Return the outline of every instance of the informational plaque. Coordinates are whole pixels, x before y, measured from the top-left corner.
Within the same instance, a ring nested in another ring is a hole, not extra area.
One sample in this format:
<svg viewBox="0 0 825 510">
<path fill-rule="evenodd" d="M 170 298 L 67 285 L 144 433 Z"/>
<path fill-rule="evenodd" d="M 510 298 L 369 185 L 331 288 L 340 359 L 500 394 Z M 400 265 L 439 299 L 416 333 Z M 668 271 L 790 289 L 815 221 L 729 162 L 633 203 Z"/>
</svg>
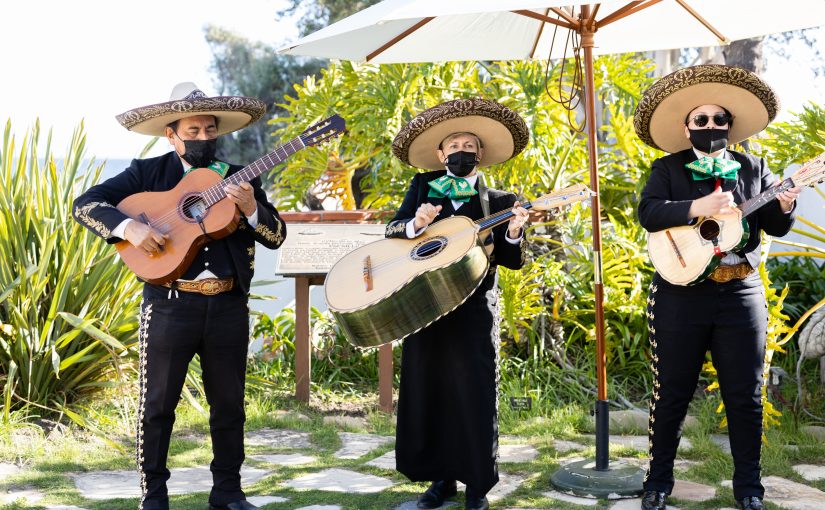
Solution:
<svg viewBox="0 0 825 510">
<path fill-rule="evenodd" d="M 275 267 L 275 274 L 286 275 L 315 275 L 326 274 L 329 270 L 342 256 L 363 245 L 384 238 L 386 224 L 331 224 L 309 223 L 288 223 L 287 228 L 287 235 L 284 242 L 277 251 L 278 256 Z"/>
</svg>

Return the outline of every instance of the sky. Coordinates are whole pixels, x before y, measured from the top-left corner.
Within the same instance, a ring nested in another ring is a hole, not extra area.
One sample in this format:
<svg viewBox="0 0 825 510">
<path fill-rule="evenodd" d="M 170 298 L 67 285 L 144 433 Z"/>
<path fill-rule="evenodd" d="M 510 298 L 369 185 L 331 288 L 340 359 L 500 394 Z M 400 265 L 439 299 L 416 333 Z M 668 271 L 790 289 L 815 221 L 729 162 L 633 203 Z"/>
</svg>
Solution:
<svg viewBox="0 0 825 510">
<path fill-rule="evenodd" d="M 136 156 L 151 138 L 127 131 L 116 122 L 115 115 L 132 108 L 166 101 L 175 83 L 193 81 L 208 95 L 216 94 L 210 72 L 211 54 L 204 37 L 204 27 L 210 24 L 221 26 L 247 38 L 279 47 L 298 38 L 295 19 L 279 23 L 275 21 L 276 13 L 287 4 L 287 0 L 202 0 L 195 2 L 144 0 L 137 2 L 74 0 L 10 0 L 0 6 L 0 60 L 4 72 L 0 84 L 0 123 L 10 118 L 18 138 L 39 118 L 42 130 L 53 129 L 55 150 L 59 156 L 65 151 L 74 129 L 83 119 L 87 136 L 87 155 L 101 159 L 128 159 Z M 825 78 L 815 79 L 809 68 L 813 53 L 802 47 L 792 49 L 793 59 L 785 60 L 769 55 L 769 66 L 764 78 L 775 87 L 783 103 L 782 120 L 809 99 L 825 105 Z M 170 149 L 165 141 L 159 141 L 151 155 L 161 154 Z M 819 42 L 825 42 L 825 30 L 820 29 Z"/>
<path fill-rule="evenodd" d="M 72 0 L 9 0 L 0 5 L 0 59 L 4 75 L 0 81 L 0 123 L 11 118 L 14 131 L 20 136 L 39 118 L 42 132 L 51 127 L 54 134 L 53 147 L 59 156 L 65 151 L 75 127 L 84 119 L 87 136 L 87 155 L 102 159 L 134 158 L 151 138 L 130 132 L 117 123 L 114 116 L 132 108 L 167 101 L 176 83 L 191 81 L 208 95 L 216 95 L 210 71 L 211 53 L 205 39 L 204 28 L 209 24 L 221 26 L 249 39 L 261 41 L 276 47 L 299 36 L 294 21 L 279 24 L 275 20 L 277 12 L 288 4 L 285 0 L 203 0 L 183 2 L 171 0 L 111 1 Z M 153 153 L 165 153 L 169 148 L 168 143 L 159 140 Z"/>
</svg>

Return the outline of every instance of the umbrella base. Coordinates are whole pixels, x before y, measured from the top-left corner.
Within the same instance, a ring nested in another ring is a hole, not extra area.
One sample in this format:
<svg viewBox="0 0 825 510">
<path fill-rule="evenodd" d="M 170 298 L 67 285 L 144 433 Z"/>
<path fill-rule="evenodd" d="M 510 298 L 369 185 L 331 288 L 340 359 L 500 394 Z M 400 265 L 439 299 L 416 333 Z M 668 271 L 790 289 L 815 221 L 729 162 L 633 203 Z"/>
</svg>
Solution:
<svg viewBox="0 0 825 510">
<path fill-rule="evenodd" d="M 551 476 L 550 482 L 558 491 L 575 494 L 576 496 L 604 499 L 628 498 L 642 495 L 644 470 L 620 461 L 610 462 L 607 470 L 601 471 L 594 470 L 596 465 L 595 460 L 584 460 L 571 463 L 562 467 Z"/>
</svg>

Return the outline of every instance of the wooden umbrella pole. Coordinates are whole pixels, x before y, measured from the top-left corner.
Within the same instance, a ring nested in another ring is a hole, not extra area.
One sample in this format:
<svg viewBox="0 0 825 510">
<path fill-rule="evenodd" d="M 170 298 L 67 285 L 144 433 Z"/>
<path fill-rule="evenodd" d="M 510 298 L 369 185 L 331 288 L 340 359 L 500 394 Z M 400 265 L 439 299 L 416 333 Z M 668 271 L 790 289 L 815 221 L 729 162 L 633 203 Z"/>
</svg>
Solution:
<svg viewBox="0 0 825 510">
<path fill-rule="evenodd" d="M 604 312 L 603 308 L 604 294 L 602 278 L 602 266 L 599 182 L 595 109 L 595 84 L 593 64 L 594 31 L 583 22 L 580 26 L 581 46 L 584 52 L 585 88 L 585 116 L 591 189 L 595 192 L 591 202 L 594 272 L 595 321 L 596 341 L 597 400 L 596 407 L 596 470 L 608 470 L 608 448 L 609 450 L 607 427 L 609 423 L 608 412 L 606 372 L 606 356 L 604 332 Z M 582 20 L 589 20 L 590 5 L 583 5 L 581 13 Z"/>
</svg>

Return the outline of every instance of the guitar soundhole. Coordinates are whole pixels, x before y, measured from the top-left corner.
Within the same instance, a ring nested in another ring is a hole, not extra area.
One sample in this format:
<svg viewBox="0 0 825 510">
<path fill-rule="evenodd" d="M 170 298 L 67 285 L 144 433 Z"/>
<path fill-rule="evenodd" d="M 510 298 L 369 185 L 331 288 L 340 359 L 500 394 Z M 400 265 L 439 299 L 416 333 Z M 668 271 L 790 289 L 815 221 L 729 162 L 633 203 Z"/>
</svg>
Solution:
<svg viewBox="0 0 825 510">
<path fill-rule="evenodd" d="M 208 207 L 200 194 L 192 194 L 184 197 L 180 204 L 180 207 L 184 217 L 188 221 L 194 223 L 201 221 L 207 215 Z"/>
<path fill-rule="evenodd" d="M 429 238 L 416 245 L 411 251 L 411 258 L 414 260 L 425 260 L 435 256 L 442 251 L 446 247 L 448 240 L 442 236 Z"/>
<path fill-rule="evenodd" d="M 699 232 L 701 237 L 706 240 L 711 241 L 718 238 L 720 233 L 720 228 L 719 223 L 714 220 L 707 220 L 702 222 L 699 226 Z"/>
</svg>

